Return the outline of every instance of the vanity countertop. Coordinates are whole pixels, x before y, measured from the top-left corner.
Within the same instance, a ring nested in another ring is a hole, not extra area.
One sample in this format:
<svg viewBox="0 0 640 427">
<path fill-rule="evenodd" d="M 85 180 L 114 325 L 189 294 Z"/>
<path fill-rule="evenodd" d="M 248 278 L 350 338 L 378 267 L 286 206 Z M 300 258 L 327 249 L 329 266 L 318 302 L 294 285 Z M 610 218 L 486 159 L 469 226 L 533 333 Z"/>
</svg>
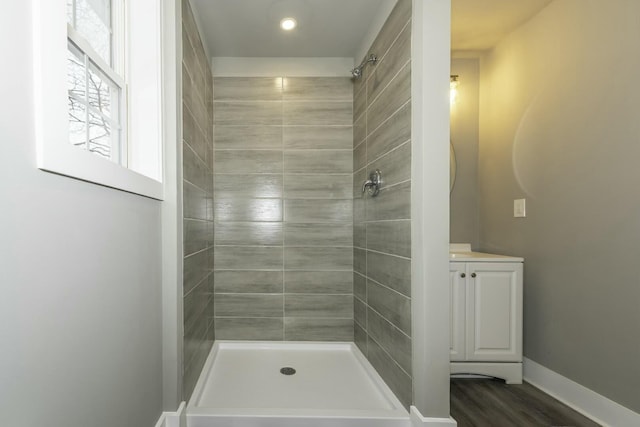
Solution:
<svg viewBox="0 0 640 427">
<path fill-rule="evenodd" d="M 516 257 L 485 253 L 472 251 L 469 244 L 450 244 L 450 254 L 449 252 L 450 261 L 457 262 L 522 262 L 525 260 L 520 257 Z"/>
</svg>

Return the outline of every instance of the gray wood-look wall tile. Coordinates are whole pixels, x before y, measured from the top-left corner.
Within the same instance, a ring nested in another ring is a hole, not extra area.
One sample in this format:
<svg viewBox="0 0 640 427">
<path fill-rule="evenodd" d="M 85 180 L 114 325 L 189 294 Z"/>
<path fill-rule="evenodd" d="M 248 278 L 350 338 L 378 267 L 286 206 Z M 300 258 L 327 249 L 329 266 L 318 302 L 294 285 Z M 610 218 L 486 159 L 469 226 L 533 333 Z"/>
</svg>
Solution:
<svg viewBox="0 0 640 427">
<path fill-rule="evenodd" d="M 367 331 L 372 338 L 396 361 L 405 372 L 411 375 L 412 371 L 412 339 L 405 334 L 373 310 L 368 309 L 367 316 Z"/>
<path fill-rule="evenodd" d="M 353 248 L 353 267 L 354 271 L 361 274 L 366 276 L 366 251 L 358 248 Z"/>
<path fill-rule="evenodd" d="M 223 340 L 282 340 L 284 336 L 284 323 L 282 318 L 220 318 L 216 317 L 215 320 L 216 339 Z"/>
<path fill-rule="evenodd" d="M 213 223 L 209 221 L 196 220 L 190 219 L 183 219 L 183 247 L 184 255 L 186 256 L 202 250 L 213 244 Z"/>
<path fill-rule="evenodd" d="M 315 173 L 330 173 L 343 174 L 352 173 L 351 160 L 351 150 L 288 150 L 284 152 L 284 169 L 285 173 L 300 173 L 304 174 Z"/>
<path fill-rule="evenodd" d="M 284 205 L 285 221 L 293 223 L 326 222 L 348 222 L 352 221 L 353 209 L 353 204 L 352 200 L 344 199 L 342 200 L 285 200 Z"/>
<path fill-rule="evenodd" d="M 411 143 L 408 142 L 370 163 L 368 167 L 369 170 L 374 170 L 378 169 L 383 171 L 383 177 L 385 185 L 390 186 L 411 179 Z"/>
<path fill-rule="evenodd" d="M 216 224 L 215 245 L 250 245 L 257 246 L 261 245 L 276 246 L 283 244 L 283 236 L 282 223 L 276 222 L 219 222 Z"/>
<path fill-rule="evenodd" d="M 216 220 L 221 221 L 282 221 L 283 214 L 282 203 L 282 199 L 242 199 L 238 198 L 226 199 L 222 199 L 216 198 L 214 202 Z"/>
<path fill-rule="evenodd" d="M 223 100 L 226 101 L 277 101 L 282 99 L 282 85 L 283 79 L 280 77 L 216 77 L 214 80 L 214 100 L 219 101 Z"/>
<path fill-rule="evenodd" d="M 197 327 L 198 323 L 202 320 L 202 316 L 208 316 L 209 293 L 207 284 L 203 281 L 184 297 L 183 302 L 183 322 L 185 334 L 192 331 L 193 327 Z"/>
<path fill-rule="evenodd" d="M 207 212 L 207 201 L 208 197 L 205 191 L 187 182 L 183 182 L 183 214 L 184 218 L 197 219 L 204 220 L 209 219 Z"/>
<path fill-rule="evenodd" d="M 353 273 L 350 271 L 286 271 L 284 274 L 284 284 L 285 293 L 308 294 L 353 294 Z"/>
<path fill-rule="evenodd" d="M 290 199 L 346 199 L 351 197 L 352 187 L 352 174 L 336 175 L 325 175 L 319 174 L 305 175 L 300 174 L 296 175 L 284 175 L 284 197 Z"/>
<path fill-rule="evenodd" d="M 363 82 L 359 82 L 354 85 L 354 89 L 355 89 L 356 84 L 360 90 L 354 94 L 353 105 L 353 118 L 354 122 L 358 121 L 364 117 L 363 114 L 366 110 L 367 104 L 367 95 L 366 88 Z"/>
<path fill-rule="evenodd" d="M 376 131 L 371 133 L 367 140 L 367 152 L 370 160 L 376 159 L 391 150 L 408 141 L 411 137 L 411 104 L 407 103 L 387 121 L 380 126 Z"/>
<path fill-rule="evenodd" d="M 335 295 L 287 294 L 285 297 L 285 317 L 300 317 L 323 318 L 353 318 L 353 297 L 350 295 Z"/>
<path fill-rule="evenodd" d="M 230 198 L 279 198 L 283 197 L 283 178 L 282 174 L 259 174 L 255 175 L 239 174 L 216 174 L 214 177 L 214 190 L 217 198 L 229 199 Z"/>
<path fill-rule="evenodd" d="M 215 125 L 282 125 L 282 101 L 254 101 L 242 102 L 216 101 L 214 104 L 215 111 L 214 120 Z"/>
<path fill-rule="evenodd" d="M 289 247 L 298 246 L 318 246 L 341 247 L 351 247 L 353 244 L 353 232 L 351 223 L 340 224 L 328 223 L 321 224 L 315 223 L 306 224 L 302 223 L 296 223 L 294 224 L 286 223 L 284 229 L 284 239 L 285 245 Z"/>
<path fill-rule="evenodd" d="M 361 115 L 359 119 L 354 123 L 353 130 L 353 136 L 352 145 L 354 148 L 364 142 L 367 134 L 366 125 L 366 116 Z"/>
<path fill-rule="evenodd" d="M 281 270 L 283 261 L 283 251 L 282 247 L 253 247 L 231 246 L 217 246 L 215 249 L 215 260 L 214 264 L 216 270 Z"/>
<path fill-rule="evenodd" d="M 355 296 L 364 302 L 368 301 L 367 300 L 367 295 L 366 278 L 362 275 L 358 273 L 354 272 L 353 275 L 353 291 Z"/>
<path fill-rule="evenodd" d="M 341 271 L 350 271 L 352 267 L 352 249 L 341 247 L 336 248 L 324 247 L 285 247 L 284 252 L 284 266 L 285 270 L 318 270 Z"/>
<path fill-rule="evenodd" d="M 367 304 L 377 312 L 400 329 L 406 334 L 411 336 L 411 300 L 407 297 L 369 280 L 367 282 Z"/>
<path fill-rule="evenodd" d="M 283 124 L 287 126 L 294 125 L 352 125 L 352 101 L 342 101 L 330 102 L 324 101 L 296 102 L 292 101 L 283 103 Z"/>
<path fill-rule="evenodd" d="M 207 141 L 205 135 L 198 124 L 195 121 L 192 114 L 188 108 L 183 108 L 183 141 L 190 146 L 197 155 L 202 159 L 206 159 L 207 147 Z"/>
<path fill-rule="evenodd" d="M 367 221 L 402 219 L 410 219 L 411 187 L 411 183 L 409 181 L 387 188 L 383 187 L 378 196 L 374 198 L 370 198 L 366 199 L 366 211 Z"/>
<path fill-rule="evenodd" d="M 367 95 L 371 103 L 389 83 L 402 67 L 410 60 L 411 50 L 411 26 L 407 25 L 397 38 L 384 58 L 376 65 L 375 70 L 367 82 Z"/>
<path fill-rule="evenodd" d="M 207 167 L 205 162 L 198 157 L 188 145 L 184 144 L 183 147 L 183 171 L 184 179 L 190 183 L 207 192 L 210 193 L 213 185 L 213 177 L 210 170 Z"/>
<path fill-rule="evenodd" d="M 357 171 L 354 171 L 353 178 L 353 191 L 352 196 L 354 200 L 365 200 L 363 194 L 362 190 L 363 184 L 368 178 L 368 171 L 365 169 L 361 169 Z"/>
<path fill-rule="evenodd" d="M 184 295 L 188 293 L 197 285 L 207 277 L 211 270 L 209 263 L 208 252 L 205 250 L 184 258 L 184 264 L 183 268 L 184 272 L 183 283 L 183 289 Z"/>
<path fill-rule="evenodd" d="M 382 123 L 391 116 L 411 98 L 411 65 L 409 62 L 398 74 L 384 90 L 384 96 L 379 96 L 369 107 L 367 114 L 367 131 L 371 132 L 378 128 Z"/>
<path fill-rule="evenodd" d="M 283 137 L 283 128 L 280 126 L 228 126 L 218 125 L 215 129 L 215 145 L 216 149 L 282 149 Z"/>
<path fill-rule="evenodd" d="M 358 324 L 363 328 L 366 328 L 367 322 L 367 307 L 364 302 L 357 298 L 353 298 L 353 305 L 354 321 Z"/>
<path fill-rule="evenodd" d="M 353 95 L 353 85 L 349 77 L 344 77 L 338 78 L 334 77 L 287 77 L 283 79 L 283 99 L 290 101 L 302 101 L 313 100 L 352 101 Z"/>
<path fill-rule="evenodd" d="M 353 243 L 354 247 L 363 248 L 367 247 L 366 234 L 366 225 L 363 223 L 354 223 L 353 228 Z"/>
<path fill-rule="evenodd" d="M 283 294 L 216 294 L 214 305 L 216 317 L 283 317 Z"/>
<path fill-rule="evenodd" d="M 409 258 L 411 257 L 411 220 L 400 220 L 398 221 L 370 222 L 365 225 L 367 230 L 366 239 L 368 249 Z"/>
<path fill-rule="evenodd" d="M 392 358 L 369 336 L 368 345 L 368 359 L 387 384 L 405 407 L 408 408 L 412 402 L 412 380 L 410 376 L 406 374 Z"/>
<path fill-rule="evenodd" d="M 282 151 L 278 150 L 216 150 L 215 156 L 215 171 L 219 174 L 229 173 L 233 174 L 282 173 Z"/>
<path fill-rule="evenodd" d="M 282 271 L 215 271 L 215 283 L 214 288 L 216 293 L 283 293 L 284 275 Z"/>
<path fill-rule="evenodd" d="M 393 42 L 411 17 L 412 11 L 412 0 L 399 0 L 396 4 L 369 50 L 370 53 L 375 53 L 380 58 L 382 58 L 391 46 Z"/>
<path fill-rule="evenodd" d="M 293 318 L 289 317 L 285 319 L 285 340 L 294 341 L 351 341 L 353 338 L 353 319 L 326 319 L 304 318 Z"/>
<path fill-rule="evenodd" d="M 363 355 L 367 356 L 367 334 L 365 330 L 356 323 L 354 321 L 354 341 L 357 346 L 363 354 Z"/>
<path fill-rule="evenodd" d="M 352 148 L 353 138 L 353 126 L 349 125 L 347 126 L 285 126 L 283 129 L 283 144 L 285 149 L 348 149 Z"/>
<path fill-rule="evenodd" d="M 353 162 L 352 167 L 355 172 L 363 168 L 367 165 L 367 159 L 366 142 L 362 141 L 353 151 Z"/>
</svg>

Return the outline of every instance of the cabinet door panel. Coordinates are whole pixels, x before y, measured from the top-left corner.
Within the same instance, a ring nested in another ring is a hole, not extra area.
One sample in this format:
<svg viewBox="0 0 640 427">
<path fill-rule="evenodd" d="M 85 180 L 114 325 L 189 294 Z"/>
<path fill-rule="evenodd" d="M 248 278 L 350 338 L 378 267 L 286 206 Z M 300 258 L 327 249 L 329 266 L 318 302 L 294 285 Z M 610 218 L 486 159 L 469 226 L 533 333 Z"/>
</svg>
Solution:
<svg viewBox="0 0 640 427">
<path fill-rule="evenodd" d="M 478 361 L 521 361 L 522 347 L 521 329 L 522 325 L 522 264 L 516 263 L 470 263 L 468 268 L 469 276 L 475 274 L 475 278 L 469 277 L 467 292 L 467 359 Z"/>
<path fill-rule="evenodd" d="M 462 277 L 465 273 L 465 263 L 450 263 L 450 359 L 453 361 L 464 361 L 466 352 L 465 345 L 465 309 L 465 287 L 466 279 Z"/>
</svg>

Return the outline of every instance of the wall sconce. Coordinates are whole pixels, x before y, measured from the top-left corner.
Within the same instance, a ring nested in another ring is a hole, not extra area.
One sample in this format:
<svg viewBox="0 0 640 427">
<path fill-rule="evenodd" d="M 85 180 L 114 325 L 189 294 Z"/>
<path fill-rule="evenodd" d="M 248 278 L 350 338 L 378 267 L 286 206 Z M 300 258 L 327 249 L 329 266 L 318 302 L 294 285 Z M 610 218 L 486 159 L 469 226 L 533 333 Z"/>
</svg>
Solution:
<svg viewBox="0 0 640 427">
<path fill-rule="evenodd" d="M 457 75 L 451 75 L 450 78 L 450 105 L 452 106 L 456 103 L 458 94 L 459 79 L 458 81 L 459 76 Z"/>
</svg>

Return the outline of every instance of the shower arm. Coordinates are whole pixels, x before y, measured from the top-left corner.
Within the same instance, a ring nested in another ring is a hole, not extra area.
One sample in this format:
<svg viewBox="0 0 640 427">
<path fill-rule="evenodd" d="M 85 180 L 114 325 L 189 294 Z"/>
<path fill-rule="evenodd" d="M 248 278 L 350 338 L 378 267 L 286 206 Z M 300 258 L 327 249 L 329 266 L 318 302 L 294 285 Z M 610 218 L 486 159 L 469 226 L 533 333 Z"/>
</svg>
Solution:
<svg viewBox="0 0 640 427">
<path fill-rule="evenodd" d="M 355 68 L 351 70 L 351 72 L 353 79 L 356 79 L 361 77 L 362 75 L 362 71 L 365 66 L 370 63 L 374 64 L 378 62 L 378 57 L 374 54 L 370 54 L 368 58 L 364 59 L 360 65 Z"/>
</svg>

